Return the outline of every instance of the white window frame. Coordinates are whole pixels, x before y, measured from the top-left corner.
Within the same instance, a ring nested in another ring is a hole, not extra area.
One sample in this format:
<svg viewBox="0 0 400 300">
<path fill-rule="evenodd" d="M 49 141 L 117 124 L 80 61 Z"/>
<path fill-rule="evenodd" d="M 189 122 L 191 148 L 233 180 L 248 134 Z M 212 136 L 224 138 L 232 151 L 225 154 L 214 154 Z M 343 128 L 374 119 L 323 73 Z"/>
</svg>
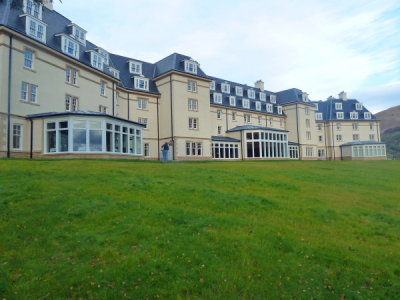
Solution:
<svg viewBox="0 0 400 300">
<path fill-rule="evenodd" d="M 141 62 L 133 61 L 129 61 L 129 70 L 131 74 L 135 74 L 142 75 L 142 64 Z"/>
<path fill-rule="evenodd" d="M 236 97 L 234 96 L 229 96 L 229 100 L 230 106 L 236 106 Z"/>
<path fill-rule="evenodd" d="M 236 121 L 237 117 L 236 119 L 237 113 L 238 112 L 232 112 L 232 121 Z"/>
<path fill-rule="evenodd" d="M 33 84 L 32 84 L 22 81 L 21 86 L 21 99 L 22 101 L 36 104 L 38 103 L 38 86 Z"/>
<path fill-rule="evenodd" d="M 149 89 L 149 79 L 144 77 L 136 77 L 135 75 L 134 80 L 134 85 L 135 89 L 143 90 L 148 91 Z"/>
<path fill-rule="evenodd" d="M 217 110 L 217 119 L 220 119 L 218 120 L 222 119 L 222 110 Z"/>
<path fill-rule="evenodd" d="M 39 3 L 32 0 L 24 0 L 23 5 L 23 9 L 24 13 L 29 14 L 29 15 L 34 17 L 37 19 L 42 20 L 42 17 L 43 5 Z"/>
<path fill-rule="evenodd" d="M 246 114 L 242 115 L 244 116 L 244 122 L 247 123 L 251 123 L 251 114 Z"/>
<path fill-rule="evenodd" d="M 196 99 L 188 99 L 188 110 L 191 111 L 198 111 L 198 100 Z"/>
<path fill-rule="evenodd" d="M 350 112 L 350 119 L 354 120 L 357 119 L 358 119 L 358 112 L 352 111 L 354 112 Z"/>
<path fill-rule="evenodd" d="M 108 68 L 110 72 L 114 78 L 120 79 L 120 71 L 114 68 L 110 67 L 108 67 Z"/>
<path fill-rule="evenodd" d="M 353 141 L 359 141 L 360 139 L 359 134 L 353 134 Z"/>
<path fill-rule="evenodd" d="M 220 135 L 222 134 L 222 126 L 217 126 L 217 134 Z"/>
<path fill-rule="evenodd" d="M 341 134 L 337 134 L 336 137 L 336 141 L 343 141 L 343 135 Z"/>
<path fill-rule="evenodd" d="M 264 92 L 260 92 L 259 95 L 260 102 L 261 101 L 266 101 L 266 94 Z"/>
<path fill-rule="evenodd" d="M 316 112 L 315 115 L 315 120 L 323 120 L 323 116 L 321 112 Z"/>
<path fill-rule="evenodd" d="M 104 59 L 101 55 L 96 52 L 92 51 L 90 51 L 91 55 L 91 65 L 95 68 L 100 70 L 103 71 L 104 63 Z"/>
<path fill-rule="evenodd" d="M 190 117 L 189 116 L 188 123 L 188 128 L 192 130 L 198 130 L 199 128 L 199 120 L 198 118 Z"/>
<path fill-rule="evenodd" d="M 281 115 L 283 113 L 282 108 L 282 106 L 277 106 L 278 115 L 279 113 Z"/>
<path fill-rule="evenodd" d="M 190 60 L 185 60 L 185 64 L 184 62 L 185 68 L 185 72 L 191 73 L 193 74 L 197 74 L 198 65 L 199 64 L 194 61 Z"/>
<path fill-rule="evenodd" d="M 230 84 L 228 83 L 221 83 L 221 90 L 223 93 L 227 93 L 230 94 Z"/>
<path fill-rule="evenodd" d="M 75 40 L 82 44 L 82 45 L 86 46 L 86 37 L 87 31 L 75 24 L 70 24 L 69 27 L 71 27 L 71 32 L 70 36 Z"/>
<path fill-rule="evenodd" d="M 201 142 L 190 141 L 186 141 L 185 144 L 186 152 L 186 156 L 203 156 L 203 143 Z"/>
<path fill-rule="evenodd" d="M 242 100 L 242 104 L 243 108 L 250 109 L 250 100 L 248 99 L 243 98 Z"/>
<path fill-rule="evenodd" d="M 68 111 L 78 111 L 79 109 L 79 98 L 75 96 L 69 95 L 67 94 L 65 98 L 65 110 Z"/>
<path fill-rule="evenodd" d="M 216 82 L 215 81 L 211 81 L 210 84 L 210 90 L 214 91 L 216 88 Z"/>
<path fill-rule="evenodd" d="M 138 98 L 138 109 L 143 110 L 148 110 L 148 106 L 149 100 L 144 98 Z"/>
<path fill-rule="evenodd" d="M 335 103 L 335 110 L 343 110 L 343 106 L 342 103 L 337 103 L 339 102 Z"/>
<path fill-rule="evenodd" d="M 255 90 L 251 89 L 249 89 L 248 91 L 247 89 L 247 94 L 249 99 L 255 99 L 256 95 L 256 94 Z"/>
<path fill-rule="evenodd" d="M 79 74 L 77 69 L 67 66 L 66 69 L 66 81 L 69 85 L 70 84 L 77 86 L 78 84 L 78 76 Z"/>
<path fill-rule="evenodd" d="M 336 112 L 336 119 L 344 119 L 344 112 Z"/>
<path fill-rule="evenodd" d="M 352 129 L 354 130 L 358 130 L 359 128 L 359 124 L 357 123 L 352 123 Z"/>
<path fill-rule="evenodd" d="M 33 50 L 26 48 L 24 52 L 24 67 L 28 69 L 33 70 L 34 68 L 34 60 L 35 52 Z"/>
<path fill-rule="evenodd" d="M 371 118 L 371 113 L 369 112 L 364 112 L 364 119 L 366 119 L 370 120 Z"/>
<path fill-rule="evenodd" d="M 26 34 L 31 37 L 44 43 L 46 43 L 47 24 L 43 22 L 28 15 L 25 15 L 25 26 Z"/>
<path fill-rule="evenodd" d="M 148 118 L 140 117 L 138 117 L 138 123 L 145 125 L 144 128 L 144 129 L 148 129 L 149 127 L 148 128 L 149 123 L 148 122 Z"/>
<path fill-rule="evenodd" d="M 261 106 L 262 108 L 261 103 L 262 102 L 257 101 L 256 100 L 255 105 L 257 111 L 261 111 Z"/>
<path fill-rule="evenodd" d="M 214 103 L 222 104 L 222 94 L 220 93 L 214 93 L 213 96 Z"/>
<path fill-rule="evenodd" d="M 276 95 L 270 95 L 270 102 L 274 104 L 276 104 L 276 97 L 277 99 Z"/>
<path fill-rule="evenodd" d="M 356 110 L 362 110 L 363 108 L 363 107 L 362 103 L 356 103 Z"/>
<path fill-rule="evenodd" d="M 238 96 L 243 96 L 243 88 L 241 87 L 236 86 L 235 89 L 235 94 Z"/>
<path fill-rule="evenodd" d="M 190 92 L 197 92 L 197 81 L 189 80 L 188 79 L 187 86 L 187 90 Z"/>
<path fill-rule="evenodd" d="M 107 107 L 102 105 L 99 105 L 99 112 L 106 114 L 107 114 Z"/>
<path fill-rule="evenodd" d="M 22 146 L 23 138 L 22 140 L 23 132 L 23 126 L 22 124 L 14 123 L 12 125 L 12 143 L 11 148 L 14 150 L 22 150 Z M 18 141 L 17 144 L 18 144 L 16 148 L 15 142 Z"/>
<path fill-rule="evenodd" d="M 375 134 L 369 134 L 369 139 L 370 141 L 374 141 L 375 139 Z"/>
<path fill-rule="evenodd" d="M 270 113 L 273 113 L 273 105 L 269 103 L 267 103 L 266 106 L 266 111 Z"/>
</svg>

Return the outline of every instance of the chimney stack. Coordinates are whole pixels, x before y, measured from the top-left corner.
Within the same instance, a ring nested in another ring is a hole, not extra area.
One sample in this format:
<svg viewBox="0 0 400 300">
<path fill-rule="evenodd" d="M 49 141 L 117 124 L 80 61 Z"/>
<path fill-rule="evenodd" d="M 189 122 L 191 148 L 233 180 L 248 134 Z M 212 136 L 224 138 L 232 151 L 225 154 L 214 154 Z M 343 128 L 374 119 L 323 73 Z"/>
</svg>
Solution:
<svg viewBox="0 0 400 300">
<path fill-rule="evenodd" d="M 339 94 L 339 99 L 340 99 L 344 101 L 348 100 L 347 93 L 343 91 Z"/>
<path fill-rule="evenodd" d="M 261 80 L 257 80 L 259 81 L 255 82 L 255 87 L 258 88 L 262 91 L 264 91 L 264 82 Z"/>
<path fill-rule="evenodd" d="M 53 10 L 53 0 L 43 0 L 43 5 L 47 8 L 51 10 Z"/>
</svg>

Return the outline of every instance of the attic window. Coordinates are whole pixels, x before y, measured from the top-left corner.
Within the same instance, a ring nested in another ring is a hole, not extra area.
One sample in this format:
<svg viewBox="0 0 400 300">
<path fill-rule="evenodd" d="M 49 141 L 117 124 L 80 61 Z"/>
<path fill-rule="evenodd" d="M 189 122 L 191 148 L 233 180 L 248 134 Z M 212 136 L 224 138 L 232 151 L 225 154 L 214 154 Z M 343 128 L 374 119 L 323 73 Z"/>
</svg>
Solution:
<svg viewBox="0 0 400 300">
<path fill-rule="evenodd" d="M 247 93 L 249 98 L 251 99 L 255 99 L 255 91 L 253 90 L 248 90 L 248 92 Z"/>
<path fill-rule="evenodd" d="M 230 106 L 236 106 L 236 97 L 234 96 L 229 96 Z"/>
<path fill-rule="evenodd" d="M 339 119 L 344 119 L 344 112 L 337 112 L 336 114 L 336 118 Z"/>
<path fill-rule="evenodd" d="M 270 102 L 276 104 L 276 95 L 270 95 Z"/>
<path fill-rule="evenodd" d="M 254 103 L 256 104 L 256 110 L 261 111 L 261 102 L 256 101 L 258 102 Z"/>
<path fill-rule="evenodd" d="M 266 94 L 262 92 L 260 92 L 259 95 L 260 100 L 262 101 L 266 101 Z"/>
<path fill-rule="evenodd" d="M 243 96 L 243 88 L 241 87 L 235 87 L 235 92 L 237 96 Z"/>
<path fill-rule="evenodd" d="M 355 111 L 351 112 L 350 113 L 350 119 L 358 119 L 358 112 L 353 112 Z"/>
<path fill-rule="evenodd" d="M 40 20 L 42 20 L 42 4 L 32 0 L 24 0 L 24 12 Z"/>
<path fill-rule="evenodd" d="M 247 99 L 243 99 L 242 102 L 243 108 L 245 108 L 249 109 L 250 107 L 250 101 Z"/>
<path fill-rule="evenodd" d="M 273 105 L 268 103 L 266 106 L 266 108 L 267 112 L 272 113 L 273 111 Z"/>
<path fill-rule="evenodd" d="M 102 48 L 98 48 L 97 51 L 103 58 L 104 60 L 104 64 L 109 65 L 109 53 L 103 49 Z"/>
<path fill-rule="evenodd" d="M 371 119 L 371 113 L 369 112 L 364 112 L 364 119 Z"/>
<path fill-rule="evenodd" d="M 363 109 L 363 105 L 360 103 L 356 103 L 356 110 L 362 110 Z"/>
<path fill-rule="evenodd" d="M 71 32 L 71 36 L 77 41 L 83 44 L 84 45 L 86 45 L 86 31 L 75 24 L 70 24 L 72 25 L 68 25 L 72 28 Z"/>
<path fill-rule="evenodd" d="M 108 68 L 113 77 L 118 79 L 120 78 L 120 74 L 119 70 L 118 70 L 114 68 L 110 67 Z"/>
<path fill-rule="evenodd" d="M 134 74 L 138 74 L 141 75 L 142 73 L 142 63 L 134 61 L 129 61 L 129 67 L 130 73 Z"/>
<path fill-rule="evenodd" d="M 25 26 L 26 34 L 31 37 L 44 43 L 46 43 L 46 32 L 47 24 L 46 24 L 41 21 L 35 19 L 28 15 L 23 15 L 25 18 Z"/>
<path fill-rule="evenodd" d="M 71 39 L 64 35 L 62 35 L 61 38 L 61 46 L 63 53 L 64 53 L 73 57 L 79 59 L 79 44 L 77 43 Z"/>
<path fill-rule="evenodd" d="M 185 60 L 185 72 L 194 73 L 192 74 L 197 74 L 197 68 L 198 64 L 196 62 L 189 60 Z"/>
<path fill-rule="evenodd" d="M 225 93 L 230 93 L 230 85 L 227 83 L 222 83 L 221 86 L 221 91 Z"/>
<path fill-rule="evenodd" d="M 212 81 L 211 83 L 210 81 L 210 90 L 215 90 L 216 83 L 214 82 L 216 81 Z"/>
<path fill-rule="evenodd" d="M 278 114 L 282 114 L 282 107 L 281 106 L 277 106 L 277 108 Z"/>
<path fill-rule="evenodd" d="M 222 94 L 218 93 L 214 93 L 213 97 L 214 101 L 214 103 L 217 103 L 222 104 Z"/>
<path fill-rule="evenodd" d="M 322 113 L 315 113 L 315 120 L 322 120 L 323 118 Z"/>
<path fill-rule="evenodd" d="M 96 68 L 100 70 L 103 70 L 103 57 L 101 56 L 97 53 L 93 51 L 91 51 L 91 65 Z"/>
<path fill-rule="evenodd" d="M 148 91 L 149 89 L 149 82 L 148 78 L 140 77 L 135 76 L 134 79 L 134 83 L 135 89 L 145 90 Z"/>
</svg>

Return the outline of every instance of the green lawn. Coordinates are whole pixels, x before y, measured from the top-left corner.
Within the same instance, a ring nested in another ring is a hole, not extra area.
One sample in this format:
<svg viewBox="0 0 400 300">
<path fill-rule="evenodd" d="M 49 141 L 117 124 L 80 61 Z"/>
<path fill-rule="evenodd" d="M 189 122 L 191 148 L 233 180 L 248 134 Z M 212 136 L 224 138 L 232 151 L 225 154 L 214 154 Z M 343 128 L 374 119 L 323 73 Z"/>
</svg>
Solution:
<svg viewBox="0 0 400 300">
<path fill-rule="evenodd" d="M 400 161 L 342 162 L 314 162 L 294 161 L 175 163 L 124 161 L 56 161 L 0 160 L 0 299 L 249 299 L 340 299 L 344 295 L 345 299 L 400 299 Z"/>
</svg>

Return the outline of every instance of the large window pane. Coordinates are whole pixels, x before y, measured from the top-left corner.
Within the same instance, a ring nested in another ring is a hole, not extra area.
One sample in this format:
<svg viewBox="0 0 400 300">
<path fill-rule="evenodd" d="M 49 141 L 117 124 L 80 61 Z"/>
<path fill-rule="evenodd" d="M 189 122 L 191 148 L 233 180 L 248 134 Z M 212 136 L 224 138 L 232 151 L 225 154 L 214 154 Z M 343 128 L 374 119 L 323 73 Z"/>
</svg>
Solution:
<svg viewBox="0 0 400 300">
<path fill-rule="evenodd" d="M 90 130 L 89 135 L 89 140 L 90 142 L 89 147 L 90 151 L 97 152 L 101 152 L 102 150 L 102 131 L 100 130 Z"/>
<path fill-rule="evenodd" d="M 61 130 L 59 133 L 59 152 L 68 152 L 68 147 L 69 139 L 68 141 L 69 131 L 67 130 Z"/>
<path fill-rule="evenodd" d="M 86 130 L 84 129 L 74 129 L 73 134 L 73 151 L 81 152 L 85 152 L 86 150 Z"/>
<path fill-rule="evenodd" d="M 50 131 L 48 132 L 47 133 L 47 152 L 51 153 L 52 152 L 56 152 L 56 131 Z"/>
</svg>

